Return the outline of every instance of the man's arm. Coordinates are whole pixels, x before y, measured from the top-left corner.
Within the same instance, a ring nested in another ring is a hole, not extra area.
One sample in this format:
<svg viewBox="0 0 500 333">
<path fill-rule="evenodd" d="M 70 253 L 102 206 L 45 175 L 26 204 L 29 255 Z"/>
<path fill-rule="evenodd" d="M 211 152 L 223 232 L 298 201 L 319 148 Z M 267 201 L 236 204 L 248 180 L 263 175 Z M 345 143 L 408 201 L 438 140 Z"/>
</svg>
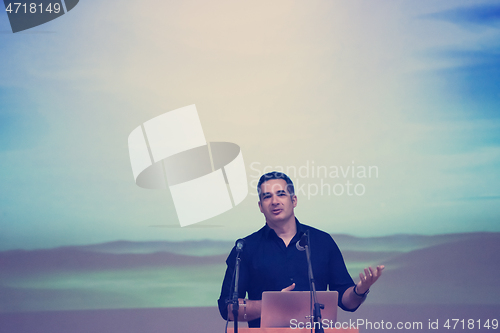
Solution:
<svg viewBox="0 0 500 333">
<path fill-rule="evenodd" d="M 383 264 L 382 266 L 377 266 L 376 270 L 373 270 L 370 266 L 368 269 L 364 269 L 365 274 L 360 273 L 360 280 L 356 286 L 348 288 L 344 293 L 342 298 L 342 302 L 345 307 L 349 309 L 354 309 L 360 305 L 364 301 L 366 297 L 364 296 L 358 296 L 360 295 L 364 295 L 369 289 L 378 279 L 381 275 L 384 268 Z M 354 292 L 354 288 L 356 288 L 356 292 Z"/>
<path fill-rule="evenodd" d="M 238 321 L 250 321 L 261 317 L 261 300 L 251 300 L 239 298 L 239 302 Z M 232 308 L 233 304 L 228 304 L 228 317 L 230 321 L 235 321 L 232 313 Z M 295 282 L 293 284 L 281 290 L 282 292 L 294 290 L 295 286 Z"/>
<path fill-rule="evenodd" d="M 238 321 L 250 321 L 261 317 L 261 300 L 250 300 L 239 298 L 239 302 Z M 232 310 L 233 304 L 228 304 L 228 318 L 230 321 L 234 321 Z"/>
</svg>

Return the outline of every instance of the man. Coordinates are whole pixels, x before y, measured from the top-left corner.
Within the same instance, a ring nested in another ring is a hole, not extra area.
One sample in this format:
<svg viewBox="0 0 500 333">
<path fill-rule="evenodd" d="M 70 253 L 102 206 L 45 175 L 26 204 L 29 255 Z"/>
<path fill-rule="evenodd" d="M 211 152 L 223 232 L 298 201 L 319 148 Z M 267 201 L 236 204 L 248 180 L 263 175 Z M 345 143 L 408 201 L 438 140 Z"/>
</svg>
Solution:
<svg viewBox="0 0 500 333">
<path fill-rule="evenodd" d="M 339 249 L 329 234 L 301 223 L 296 219 L 294 212 L 297 202 L 292 181 L 284 173 L 270 172 L 261 177 L 257 186 L 259 198 L 258 205 L 266 220 L 266 225 L 258 231 L 246 237 L 244 250 L 241 254 L 240 274 L 238 287 L 240 302 L 238 321 L 248 321 L 249 327 L 260 327 L 261 300 L 263 291 L 287 291 L 291 290 L 308 291 L 309 286 L 306 255 L 295 247 L 304 231 L 309 230 L 311 258 L 314 276 L 317 290 L 336 290 L 339 294 L 339 306 L 346 311 L 355 311 L 365 299 L 370 287 L 380 276 L 384 266 L 378 266 L 375 270 L 370 267 L 360 274 L 360 281 L 355 285 L 348 273 Z M 233 277 L 236 254 L 234 247 L 226 261 L 227 267 L 218 304 L 222 318 L 233 320 L 232 305 L 227 303 L 231 296 L 231 284 Z M 248 299 L 244 298 L 248 292 Z"/>
</svg>

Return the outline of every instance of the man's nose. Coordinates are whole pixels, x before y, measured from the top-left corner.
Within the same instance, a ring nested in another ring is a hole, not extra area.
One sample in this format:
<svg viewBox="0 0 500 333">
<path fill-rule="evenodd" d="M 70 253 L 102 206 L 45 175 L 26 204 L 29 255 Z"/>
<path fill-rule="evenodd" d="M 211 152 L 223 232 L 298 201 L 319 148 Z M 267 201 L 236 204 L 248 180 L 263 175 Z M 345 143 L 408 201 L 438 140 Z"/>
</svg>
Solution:
<svg viewBox="0 0 500 333">
<path fill-rule="evenodd" d="M 279 198 L 275 195 L 272 196 L 272 201 L 271 201 L 273 205 L 277 204 L 279 203 L 278 199 Z"/>
</svg>

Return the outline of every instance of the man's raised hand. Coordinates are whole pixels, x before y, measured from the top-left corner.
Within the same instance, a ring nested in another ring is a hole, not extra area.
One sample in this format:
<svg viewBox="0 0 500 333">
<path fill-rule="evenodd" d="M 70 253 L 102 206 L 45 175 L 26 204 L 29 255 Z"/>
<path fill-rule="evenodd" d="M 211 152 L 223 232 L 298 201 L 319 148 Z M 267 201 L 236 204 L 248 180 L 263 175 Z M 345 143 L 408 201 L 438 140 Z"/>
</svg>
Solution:
<svg viewBox="0 0 500 333">
<path fill-rule="evenodd" d="M 364 275 L 363 273 L 359 273 L 360 279 L 356 287 L 356 292 L 359 294 L 364 294 L 378 279 L 380 277 L 385 266 L 381 265 L 377 266 L 376 270 L 373 270 L 372 267 L 366 268 L 364 270 Z"/>
<path fill-rule="evenodd" d="M 286 291 L 290 291 L 294 289 L 295 287 L 295 283 L 293 283 L 293 284 L 287 287 L 282 289 L 281 291 L 283 292 Z"/>
</svg>

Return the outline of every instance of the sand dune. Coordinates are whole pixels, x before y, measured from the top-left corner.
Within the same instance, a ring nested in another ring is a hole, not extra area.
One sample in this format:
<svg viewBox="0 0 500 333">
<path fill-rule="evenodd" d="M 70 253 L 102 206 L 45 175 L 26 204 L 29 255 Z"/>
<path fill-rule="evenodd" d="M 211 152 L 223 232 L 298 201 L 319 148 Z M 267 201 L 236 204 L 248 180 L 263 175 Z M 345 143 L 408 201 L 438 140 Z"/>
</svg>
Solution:
<svg viewBox="0 0 500 333">
<path fill-rule="evenodd" d="M 72 270 L 100 270 L 123 269 L 142 267 L 177 266 L 186 266 L 215 264 L 224 262 L 227 256 L 225 255 L 200 257 L 196 256 L 181 255 L 167 252 L 160 252 L 141 254 L 133 254 L 129 253 L 119 254 L 105 253 L 81 250 L 79 247 L 67 247 L 54 249 L 25 251 L 20 250 L 0 252 L 0 268 L 3 273 L 12 272 L 49 271 Z"/>
<path fill-rule="evenodd" d="M 205 306 L 214 304 L 219 292 L 226 256 L 232 245 L 226 242 L 200 241 L 193 246 L 208 253 L 224 250 L 224 254 L 202 256 L 200 252 L 193 251 L 198 255 L 187 255 L 163 251 L 175 245 L 175 249 L 187 249 L 193 242 L 178 243 L 168 242 L 119 242 L 28 251 L 20 250 L 0 252 L 0 312 L 55 310 L 78 310 L 85 309 L 178 306 L 179 297 L 190 306 Z M 369 263 L 385 264 L 386 268 L 381 278 L 370 294 L 370 303 L 382 305 L 399 304 L 500 304 L 500 291 L 493 285 L 500 272 L 500 233 L 473 233 L 433 236 L 398 235 L 379 238 L 368 238 L 340 237 L 345 260 L 356 280 L 357 271 Z M 349 250 L 360 244 L 362 248 L 373 246 L 368 250 Z M 392 251 L 372 251 L 383 247 Z"/>
</svg>

